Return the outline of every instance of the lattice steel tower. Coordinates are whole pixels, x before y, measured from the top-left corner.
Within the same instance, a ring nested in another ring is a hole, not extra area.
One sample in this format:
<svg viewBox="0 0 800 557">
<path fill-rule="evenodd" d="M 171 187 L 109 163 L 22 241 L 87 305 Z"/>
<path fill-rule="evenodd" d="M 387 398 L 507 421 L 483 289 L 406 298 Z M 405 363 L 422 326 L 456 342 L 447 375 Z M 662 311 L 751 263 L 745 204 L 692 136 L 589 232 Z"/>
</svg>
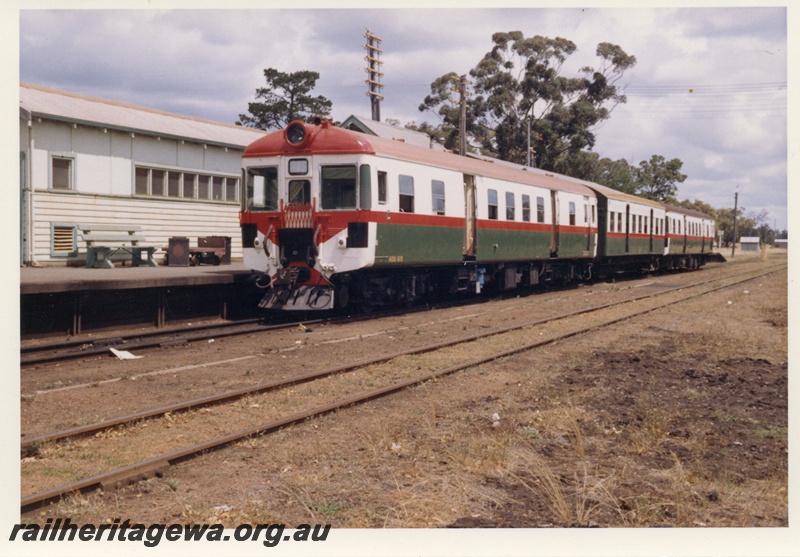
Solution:
<svg viewBox="0 0 800 557">
<path fill-rule="evenodd" d="M 383 73 L 380 69 L 383 63 L 380 58 L 383 51 L 379 47 L 381 39 L 373 34 L 367 29 L 364 35 L 368 41 L 364 47 L 368 53 L 365 59 L 368 64 L 366 71 L 369 77 L 366 81 L 369 87 L 366 94 L 371 98 L 372 119 L 380 122 L 380 103 L 384 96 L 379 92 L 383 87 L 381 81 Z"/>
</svg>

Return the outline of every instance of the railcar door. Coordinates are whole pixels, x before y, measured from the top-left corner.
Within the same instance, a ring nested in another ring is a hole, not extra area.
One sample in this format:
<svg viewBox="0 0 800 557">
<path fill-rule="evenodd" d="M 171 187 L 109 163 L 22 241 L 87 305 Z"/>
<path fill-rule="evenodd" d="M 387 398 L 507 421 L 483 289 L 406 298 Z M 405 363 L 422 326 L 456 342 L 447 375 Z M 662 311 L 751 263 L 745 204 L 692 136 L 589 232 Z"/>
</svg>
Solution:
<svg viewBox="0 0 800 557">
<path fill-rule="evenodd" d="M 630 251 L 630 205 L 626 205 L 625 224 L 625 252 L 627 255 Z"/>
<path fill-rule="evenodd" d="M 559 246 L 559 211 L 557 191 L 551 189 L 551 215 L 552 219 L 551 234 L 551 245 L 550 247 L 551 257 L 557 257 Z"/>
<path fill-rule="evenodd" d="M 477 209 L 476 205 L 477 201 L 475 177 L 471 175 L 464 175 L 465 209 L 465 223 L 463 249 L 463 260 L 475 260 L 477 247 L 476 235 L 477 217 L 476 213 Z"/>
<path fill-rule="evenodd" d="M 687 227 L 687 222 L 686 217 L 684 214 L 682 221 L 678 221 L 682 224 L 682 230 L 680 230 L 682 237 L 682 253 L 686 253 L 687 249 L 687 243 L 688 239 L 687 234 L 688 234 Z"/>
</svg>

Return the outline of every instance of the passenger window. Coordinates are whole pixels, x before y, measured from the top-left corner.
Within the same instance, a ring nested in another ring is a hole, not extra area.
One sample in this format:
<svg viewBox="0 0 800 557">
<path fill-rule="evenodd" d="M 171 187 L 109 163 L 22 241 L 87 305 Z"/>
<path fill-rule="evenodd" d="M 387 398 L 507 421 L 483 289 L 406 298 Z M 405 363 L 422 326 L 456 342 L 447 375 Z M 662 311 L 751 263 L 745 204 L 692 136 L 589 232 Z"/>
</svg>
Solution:
<svg viewBox="0 0 800 557">
<path fill-rule="evenodd" d="M 610 212 L 610 215 L 609 226 L 608 230 L 612 232 L 615 231 L 615 212 Z"/>
<path fill-rule="evenodd" d="M 491 220 L 498 220 L 498 204 L 497 191 L 493 189 L 488 189 L 488 218 Z"/>
<path fill-rule="evenodd" d="M 445 215 L 445 191 L 444 182 L 437 180 L 432 180 L 431 184 L 432 192 L 432 208 L 434 213 L 438 215 Z"/>
<path fill-rule="evenodd" d="M 545 223 L 545 206 L 543 197 L 537 197 L 537 223 Z"/>
<path fill-rule="evenodd" d="M 506 192 L 505 196 L 506 208 L 506 220 L 511 221 L 515 221 L 515 197 L 514 193 L 510 192 Z"/>
<path fill-rule="evenodd" d="M 253 210 L 277 211 L 278 207 L 278 171 L 277 167 L 266 167 L 264 168 L 250 168 L 247 172 L 246 194 L 247 208 Z"/>
<path fill-rule="evenodd" d="M 531 217 L 530 196 L 528 195 L 522 195 L 522 222 L 530 222 Z"/>
<path fill-rule="evenodd" d="M 354 209 L 356 205 L 356 165 L 347 165 L 345 166 L 322 166 L 320 189 L 321 209 Z"/>
<path fill-rule="evenodd" d="M 371 207 L 371 169 L 369 165 L 361 165 L 359 169 L 359 208 L 363 210 L 369 210 Z"/>
<path fill-rule="evenodd" d="M 310 189 L 310 180 L 289 180 L 289 198 L 288 200 L 289 204 L 310 204 L 311 200 Z"/>
<path fill-rule="evenodd" d="M 414 213 L 414 181 L 413 177 L 404 175 L 399 175 L 399 207 L 401 212 L 405 212 Z"/>
<path fill-rule="evenodd" d="M 576 206 L 574 202 L 569 202 L 569 225 L 573 227 L 576 223 Z"/>
<path fill-rule="evenodd" d="M 386 204 L 388 199 L 387 192 L 387 173 L 384 171 L 378 171 L 378 204 Z"/>
</svg>

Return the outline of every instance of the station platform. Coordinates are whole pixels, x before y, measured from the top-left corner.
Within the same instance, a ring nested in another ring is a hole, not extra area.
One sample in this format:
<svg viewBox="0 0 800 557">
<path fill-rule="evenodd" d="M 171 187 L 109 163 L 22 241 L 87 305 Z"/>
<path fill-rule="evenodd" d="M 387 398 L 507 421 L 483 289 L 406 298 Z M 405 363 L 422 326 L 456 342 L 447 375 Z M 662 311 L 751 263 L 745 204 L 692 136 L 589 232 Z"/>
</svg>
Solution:
<svg viewBox="0 0 800 557">
<path fill-rule="evenodd" d="M 248 277 L 252 273 L 240 262 L 232 262 L 231 264 L 218 266 L 204 265 L 182 267 L 160 266 L 156 267 L 142 266 L 135 267 L 125 266 L 118 266 L 112 269 L 77 267 L 20 267 L 20 291 L 22 295 L 71 292 L 78 290 L 104 290 L 188 286 L 234 283 L 243 277 Z"/>
<path fill-rule="evenodd" d="M 112 269 L 77 267 L 20 267 L 20 312 L 22 339 L 58 335 L 75 336 L 103 329 L 134 327 L 160 327 L 186 319 L 219 318 L 228 320 L 258 316 L 257 304 L 264 292 L 251 282 L 252 274 L 240 261 L 228 264 L 181 267 L 118 266 Z"/>
</svg>

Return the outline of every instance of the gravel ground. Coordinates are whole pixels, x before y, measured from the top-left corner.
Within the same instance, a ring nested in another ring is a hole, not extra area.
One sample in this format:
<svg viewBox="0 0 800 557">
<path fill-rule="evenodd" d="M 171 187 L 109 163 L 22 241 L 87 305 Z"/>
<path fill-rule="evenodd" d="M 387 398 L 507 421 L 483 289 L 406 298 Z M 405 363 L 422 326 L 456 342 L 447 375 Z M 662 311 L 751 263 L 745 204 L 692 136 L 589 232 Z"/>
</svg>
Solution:
<svg viewBox="0 0 800 557">
<path fill-rule="evenodd" d="M 30 513 L 29 520 L 60 516 L 98 524 L 122 516 L 140 522 L 257 523 L 330 523 L 335 528 L 776 527 L 788 526 L 787 272 L 781 272 L 595 332 L 470 369 L 355 408 L 348 409 L 172 467 L 164 478 L 155 478 L 117 492 L 73 497 L 48 509 Z M 99 358 L 22 372 L 22 433 L 30 436 L 194 397 L 467 334 L 618 299 L 634 288 L 642 290 L 765 265 L 756 258 L 741 258 L 688 275 L 665 275 L 615 283 L 603 283 L 398 317 L 235 338 L 153 352 L 133 361 Z"/>
</svg>

